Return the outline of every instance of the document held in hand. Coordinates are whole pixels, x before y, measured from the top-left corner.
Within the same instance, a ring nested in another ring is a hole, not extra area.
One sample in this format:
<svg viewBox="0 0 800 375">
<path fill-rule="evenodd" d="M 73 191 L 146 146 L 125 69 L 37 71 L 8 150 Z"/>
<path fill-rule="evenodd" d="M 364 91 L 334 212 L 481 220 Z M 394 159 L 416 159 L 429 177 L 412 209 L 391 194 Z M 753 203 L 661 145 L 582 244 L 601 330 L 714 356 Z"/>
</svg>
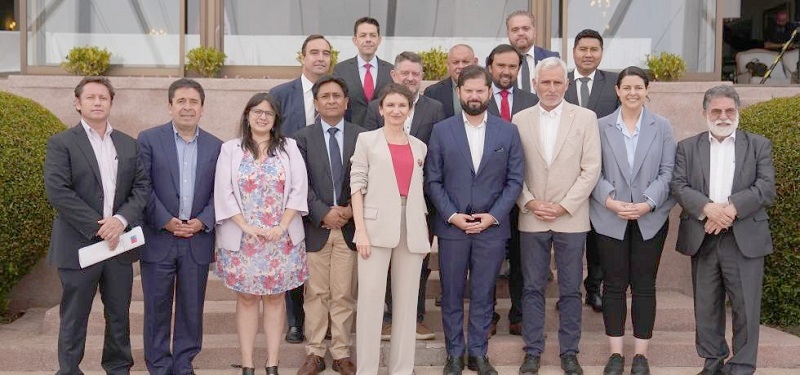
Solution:
<svg viewBox="0 0 800 375">
<path fill-rule="evenodd" d="M 89 266 L 131 250 L 144 244 L 145 240 L 141 227 L 137 226 L 131 230 L 120 235 L 120 240 L 117 246 L 113 251 L 109 249 L 108 242 L 104 240 L 89 246 L 79 249 L 79 263 L 82 269 Z"/>
</svg>

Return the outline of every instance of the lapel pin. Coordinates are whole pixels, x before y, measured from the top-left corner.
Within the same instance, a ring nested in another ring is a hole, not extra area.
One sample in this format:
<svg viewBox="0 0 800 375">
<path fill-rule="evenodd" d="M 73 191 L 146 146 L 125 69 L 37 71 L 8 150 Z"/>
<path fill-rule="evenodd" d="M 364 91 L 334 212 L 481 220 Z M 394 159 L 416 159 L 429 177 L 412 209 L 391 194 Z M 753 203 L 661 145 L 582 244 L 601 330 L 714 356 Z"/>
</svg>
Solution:
<svg viewBox="0 0 800 375">
<path fill-rule="evenodd" d="M 422 159 L 417 159 L 417 162 L 418 166 L 422 166 L 423 164 L 423 163 Z"/>
</svg>

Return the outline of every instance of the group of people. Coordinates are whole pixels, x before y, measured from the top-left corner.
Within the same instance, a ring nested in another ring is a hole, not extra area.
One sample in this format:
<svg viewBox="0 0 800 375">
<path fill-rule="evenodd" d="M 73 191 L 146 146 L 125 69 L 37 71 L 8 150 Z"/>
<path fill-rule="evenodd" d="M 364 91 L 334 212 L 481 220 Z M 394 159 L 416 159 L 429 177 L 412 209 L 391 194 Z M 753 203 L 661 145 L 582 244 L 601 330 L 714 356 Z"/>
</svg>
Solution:
<svg viewBox="0 0 800 375">
<path fill-rule="evenodd" d="M 330 68 L 332 47 L 322 34 L 308 36 L 302 46 L 302 76 L 251 98 L 241 114 L 238 137 L 224 143 L 198 126 L 206 99 L 202 86 L 191 79 L 177 79 L 168 89 L 169 122 L 141 132 L 138 141 L 112 128 L 108 121 L 115 91 L 106 77 L 86 77 L 76 86 L 74 104 L 81 117 L 79 125 L 52 137 L 48 143 L 44 177 L 48 198 L 57 211 L 48 258 L 58 269 L 63 289 L 59 338 L 59 374 L 80 374 L 89 311 L 98 285 L 105 309 L 106 331 L 102 367 L 109 373 L 127 373 L 132 365 L 128 320 L 135 251 L 81 269 L 76 249 L 105 239 L 113 250 L 125 228 L 142 224 L 147 244 L 139 251 L 144 299 L 144 345 L 147 370 L 156 374 L 193 374 L 192 360 L 201 351 L 203 307 L 209 268 L 236 294 L 236 319 L 243 374 L 255 374 L 254 345 L 261 318 L 266 338 L 266 373 L 277 375 L 282 337 L 289 342 L 305 342 L 307 356 L 297 374 L 320 374 L 330 351 L 333 370 L 342 374 L 378 374 L 381 339 L 391 340 L 387 367 L 390 374 L 413 374 L 416 340 L 434 337 L 423 323 L 428 256 L 434 236 L 438 240 L 442 319 L 447 354 L 444 375 L 462 374 L 464 366 L 480 374 L 497 374 L 486 353 L 498 316 L 494 311 L 495 283 L 504 259 L 510 260 L 510 333 L 523 337 L 525 354 L 519 374 L 537 374 L 544 349 L 545 291 L 554 254 L 558 288 L 558 339 L 562 370 L 569 375 L 584 373 L 578 360 L 582 311 L 581 281 L 586 289 L 585 303 L 603 315 L 610 354 L 604 374 L 622 374 L 627 295 L 630 288 L 635 355 L 630 364 L 631 374 L 649 374 L 648 350 L 656 315 L 656 276 L 668 229 L 668 214 L 676 202 L 683 207 L 677 249 L 692 257 L 698 354 L 707 360 L 701 374 L 753 374 L 756 365 L 763 257 L 772 250 L 765 209 L 776 198 L 769 140 L 738 129 L 740 98 L 730 85 L 707 90 L 702 107 L 708 130 L 676 144 L 669 121 L 645 107 L 650 79 L 642 69 L 630 66 L 617 74 L 597 69 L 603 56 L 603 37 L 592 29 L 577 34 L 573 49 L 576 69 L 571 73 L 556 53 L 535 46 L 535 17 L 519 10 L 506 19 L 509 43 L 496 46 L 482 68 L 469 45 L 457 44 L 448 51 L 448 77 L 420 93 L 423 70 L 419 55 L 403 51 L 392 64 L 375 56 L 381 39 L 379 22 L 366 16 L 355 21 L 353 40 L 359 54 Z M 724 336 L 726 294 L 733 307 L 733 357 Z M 469 287 L 469 325 L 464 330 L 464 292 Z M 357 361 L 351 359 L 351 333 L 355 322 Z M 582 281 L 585 251 L 589 275 Z"/>
</svg>

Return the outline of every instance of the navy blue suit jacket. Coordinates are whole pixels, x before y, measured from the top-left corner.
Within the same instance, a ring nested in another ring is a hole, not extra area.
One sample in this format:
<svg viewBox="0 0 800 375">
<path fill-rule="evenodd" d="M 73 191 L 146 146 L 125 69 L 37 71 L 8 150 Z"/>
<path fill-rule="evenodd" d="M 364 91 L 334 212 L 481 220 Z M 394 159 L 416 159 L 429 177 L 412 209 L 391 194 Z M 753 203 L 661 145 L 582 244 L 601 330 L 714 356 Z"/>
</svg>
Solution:
<svg viewBox="0 0 800 375">
<path fill-rule="evenodd" d="M 297 131 L 307 126 L 305 115 L 305 106 L 301 78 L 298 78 L 272 88 L 270 92 L 278 101 L 282 118 L 281 127 L 281 134 L 288 137 L 293 137 Z"/>
<path fill-rule="evenodd" d="M 140 258 L 147 262 L 158 262 L 165 258 L 177 237 L 162 228 L 174 217 L 178 217 L 180 201 L 179 166 L 172 122 L 164 124 L 139 133 L 140 159 L 146 174 L 150 177 L 152 189 L 145 211 L 145 223 L 143 227 L 146 243 L 140 251 Z M 217 138 L 200 128 L 197 140 L 197 164 L 195 179 L 194 195 L 190 218 L 197 218 L 210 230 L 197 232 L 188 240 L 193 259 L 198 264 L 210 264 L 214 259 L 214 236 L 215 218 L 213 192 L 217 160 L 222 142 Z"/>
<path fill-rule="evenodd" d="M 538 64 L 538 62 L 546 58 L 551 57 L 560 57 L 560 53 L 553 51 L 537 46 L 533 46 L 534 59 L 537 64 Z"/>
<path fill-rule="evenodd" d="M 486 239 L 505 239 L 510 237 L 510 227 L 509 214 L 521 192 L 524 175 L 524 157 L 518 131 L 514 125 L 488 113 L 483 154 L 477 174 L 474 170 L 462 116 L 453 116 L 436 124 L 429 142 L 425 168 L 425 192 L 436 208 L 437 216 L 433 221 L 433 231 L 438 237 L 448 239 L 466 239 L 470 236 L 480 236 Z M 499 222 L 499 226 L 490 227 L 478 235 L 469 235 L 455 226 L 449 224 L 448 219 L 455 213 L 489 213 Z"/>
</svg>

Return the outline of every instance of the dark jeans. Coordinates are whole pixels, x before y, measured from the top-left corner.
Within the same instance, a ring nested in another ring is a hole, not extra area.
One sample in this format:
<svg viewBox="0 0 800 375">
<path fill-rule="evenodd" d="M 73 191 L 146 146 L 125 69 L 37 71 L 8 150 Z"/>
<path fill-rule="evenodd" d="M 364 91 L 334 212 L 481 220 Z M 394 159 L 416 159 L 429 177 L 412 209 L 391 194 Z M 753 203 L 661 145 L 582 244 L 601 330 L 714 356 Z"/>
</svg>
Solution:
<svg viewBox="0 0 800 375">
<path fill-rule="evenodd" d="M 431 271 L 428 266 L 430 256 L 428 253 L 424 258 L 422 263 L 418 296 L 417 307 L 417 322 L 420 323 L 423 321 L 425 313 L 425 306 L 426 284 Z M 391 281 L 391 272 L 387 272 L 387 285 L 385 295 L 385 303 L 388 309 L 384 311 L 383 321 L 390 324 L 392 320 L 392 304 Z"/>
<path fill-rule="evenodd" d="M 626 291 L 630 285 L 632 295 L 631 318 L 635 337 L 641 339 L 651 339 L 656 311 L 656 278 L 662 252 L 668 229 L 668 220 L 652 239 L 643 240 L 637 221 L 629 221 L 623 241 L 597 233 L 597 246 L 603 272 L 603 314 L 606 335 L 613 337 L 624 336 L 627 307 Z"/>
</svg>

